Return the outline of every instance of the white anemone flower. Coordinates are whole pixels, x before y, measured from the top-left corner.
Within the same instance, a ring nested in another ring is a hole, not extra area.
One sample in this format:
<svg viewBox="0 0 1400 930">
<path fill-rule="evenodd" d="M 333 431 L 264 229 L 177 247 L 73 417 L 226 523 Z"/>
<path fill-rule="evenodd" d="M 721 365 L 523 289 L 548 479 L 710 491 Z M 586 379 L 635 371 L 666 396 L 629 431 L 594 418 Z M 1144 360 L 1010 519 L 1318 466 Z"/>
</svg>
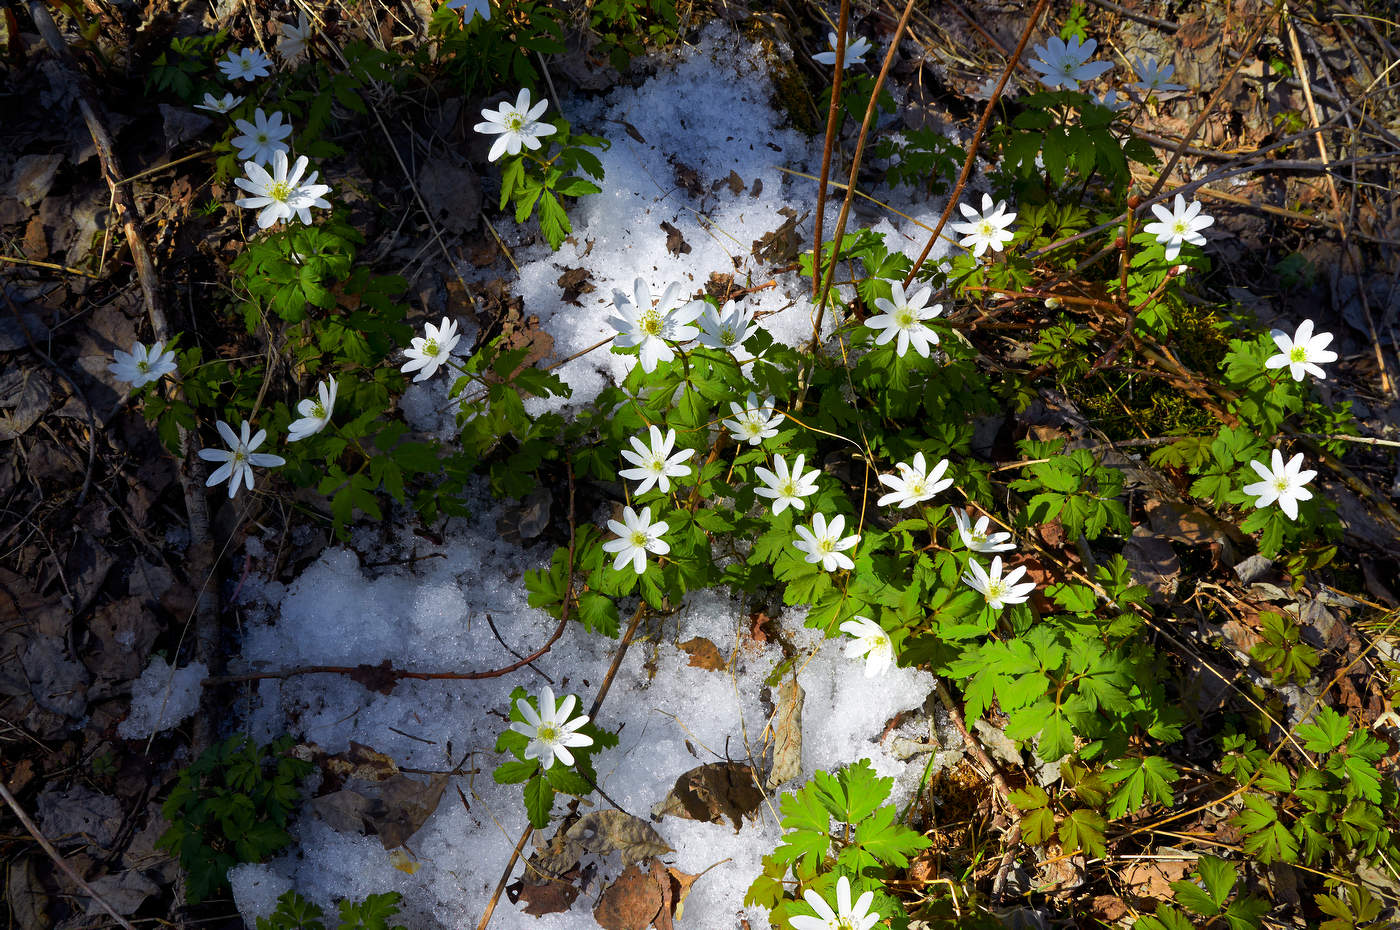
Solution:
<svg viewBox="0 0 1400 930">
<path fill-rule="evenodd" d="M 659 301 L 654 306 L 645 279 L 638 277 L 634 283 L 633 301 L 620 290 L 614 290 L 613 297 L 616 314 L 606 321 L 619 333 L 614 344 L 623 347 L 640 347 L 639 356 L 643 372 L 653 372 L 659 362 L 671 362 L 675 357 L 671 343 L 681 344 L 696 338 L 698 330 L 693 324 L 706 306 L 703 301 L 692 301 L 682 306 L 675 306 L 683 296 L 682 285 L 674 282 L 668 285 Z"/>
<path fill-rule="evenodd" d="M 803 469 L 806 455 L 798 453 L 790 470 L 788 464 L 781 455 L 774 455 L 773 471 L 760 466 L 754 469 L 755 474 L 766 486 L 755 488 L 755 495 L 773 498 L 772 511 L 775 516 L 791 505 L 796 511 L 805 509 L 804 498 L 818 491 L 816 481 L 820 471 L 814 469 L 804 474 Z"/>
<path fill-rule="evenodd" d="M 990 571 L 984 570 L 974 558 L 968 561 L 968 571 L 962 575 L 962 581 L 983 595 L 988 607 L 999 610 L 1008 604 L 1017 604 L 1025 602 L 1036 588 L 1035 582 L 1016 583 L 1026 572 L 1025 566 L 1017 566 L 1002 577 L 1002 558 L 998 555 L 993 558 Z"/>
<path fill-rule="evenodd" d="M 294 167 L 289 174 L 287 152 L 278 150 L 273 156 L 271 174 L 262 166 L 250 161 L 244 163 L 246 178 L 235 178 L 236 185 L 253 196 L 235 200 L 237 206 L 250 209 L 262 209 L 257 218 L 258 226 L 265 229 L 280 221 L 290 221 L 294 215 L 304 224 L 310 225 L 310 206 L 325 208 L 331 206 L 322 196 L 331 189 L 328 185 L 315 183 L 318 172 L 313 172 L 303 180 L 303 175 L 308 165 L 307 156 L 299 156 Z"/>
<path fill-rule="evenodd" d="M 1185 85 L 1167 83 L 1175 71 L 1174 65 L 1168 63 L 1160 64 L 1155 57 L 1151 56 L 1141 59 L 1135 56 L 1132 62 L 1132 67 L 1139 80 L 1129 86 L 1144 93 L 1159 92 L 1163 93 L 1186 90 Z"/>
<path fill-rule="evenodd" d="M 149 349 L 139 340 L 134 343 L 130 354 L 119 349 L 114 350 L 114 360 L 107 368 L 117 379 L 130 383 L 133 389 L 138 389 L 149 383 L 155 382 L 177 369 L 174 352 L 165 350 L 163 341 L 156 341 Z"/>
<path fill-rule="evenodd" d="M 1271 468 L 1256 460 L 1249 462 L 1262 481 L 1242 487 L 1243 493 L 1256 497 L 1255 508 L 1263 508 L 1276 502 L 1289 520 L 1296 520 L 1298 513 L 1298 502 L 1311 499 L 1314 494 L 1304 486 L 1318 474 L 1315 470 L 1302 470 L 1303 454 L 1298 452 L 1285 464 L 1281 451 L 1274 448 L 1271 459 Z"/>
<path fill-rule="evenodd" d="M 528 87 L 519 91 L 515 105 L 502 101 L 497 110 L 483 109 L 481 113 L 484 121 L 475 125 L 474 130 L 483 134 L 499 134 L 499 138 L 494 141 L 488 155 L 488 160 L 495 161 L 504 154 L 518 155 L 523 147 L 534 151 L 541 147 L 540 137 L 553 134 L 557 127 L 537 121 L 548 106 L 548 101 L 542 100 L 532 106 Z"/>
<path fill-rule="evenodd" d="M 222 97 L 215 98 L 212 93 L 206 92 L 202 104 L 194 104 L 195 108 L 221 114 L 226 114 L 245 99 L 243 96 L 236 96 L 230 92 L 226 92 Z"/>
<path fill-rule="evenodd" d="M 277 455 L 254 452 L 267 436 L 266 429 L 261 429 L 250 437 L 250 423 L 245 419 L 241 426 L 241 435 L 235 434 L 230 426 L 222 421 L 217 421 L 217 430 L 229 448 L 225 450 L 209 448 L 199 450 L 197 454 L 202 460 L 223 463 L 208 478 L 206 485 L 211 487 L 224 481 L 228 481 L 228 495 L 231 500 L 237 492 L 241 481 L 250 492 L 254 486 L 252 467 L 277 467 L 285 464 L 285 459 Z"/>
<path fill-rule="evenodd" d="M 588 723 L 590 718 L 585 714 L 570 720 L 570 715 L 577 702 L 575 695 L 567 695 L 556 704 L 552 688 L 546 684 L 541 690 L 538 712 L 523 698 L 517 700 L 516 707 L 525 720 L 511 722 L 510 729 L 527 737 L 530 741 L 524 752 L 525 759 L 538 759 L 543 769 L 549 769 L 556 759 L 565 766 L 573 766 L 574 759 L 570 749 L 591 746 L 594 742 L 589 735 L 575 732 Z"/>
<path fill-rule="evenodd" d="M 307 20 L 305 13 L 299 13 L 297 24 L 283 23 L 281 27 L 281 37 L 277 40 L 276 50 L 283 60 L 289 63 L 296 61 L 305 54 L 308 45 L 314 33 L 313 25 Z"/>
<path fill-rule="evenodd" d="M 784 414 L 775 412 L 775 398 L 770 395 L 760 404 L 755 392 L 748 392 L 744 407 L 733 401 L 729 402 L 734 419 L 725 419 L 722 424 L 731 430 L 732 439 L 740 443 L 747 442 L 751 445 L 760 445 L 765 439 L 777 436 L 778 428 L 785 419 Z"/>
<path fill-rule="evenodd" d="M 619 477 L 641 481 L 635 492 L 638 496 L 644 494 L 655 485 L 662 493 L 669 493 L 671 485 L 670 478 L 689 476 L 692 467 L 683 463 L 692 457 L 696 450 L 692 448 L 681 449 L 673 455 L 671 451 L 676 441 L 677 435 L 674 429 L 668 429 L 664 436 L 656 425 L 650 425 L 649 430 L 650 446 L 646 445 L 637 437 L 629 437 L 634 451 L 622 450 L 621 455 L 636 467 L 619 471 Z"/>
<path fill-rule="evenodd" d="M 277 152 L 289 152 L 289 146 L 284 141 L 292 132 L 291 124 L 282 123 L 283 115 L 279 110 L 268 117 L 260 107 L 255 112 L 253 122 L 235 119 L 235 127 L 243 133 L 231 140 L 239 159 L 250 160 L 259 165 L 265 166 L 272 161 Z"/>
<path fill-rule="evenodd" d="M 951 224 L 953 231 L 964 235 L 959 244 L 965 248 L 971 248 L 975 257 L 981 257 L 988 248 L 996 252 L 1002 251 L 1005 245 L 1014 239 L 1014 234 L 1008 228 L 1017 216 L 1016 212 L 1007 212 L 1005 200 L 994 204 L 990 196 L 984 193 L 981 213 L 965 204 L 959 204 L 959 208 L 968 221 Z"/>
<path fill-rule="evenodd" d="M 1153 204 L 1151 208 L 1158 221 L 1146 224 L 1143 228 L 1145 232 L 1156 237 L 1157 241 L 1165 246 L 1165 258 L 1169 261 L 1174 260 L 1180 252 L 1183 242 L 1204 246 L 1206 239 L 1200 232 L 1214 223 L 1214 217 L 1200 212 L 1203 205 L 1198 201 L 1191 201 L 1189 205 L 1179 192 L 1175 197 L 1173 209 L 1169 210 L 1161 204 Z"/>
<path fill-rule="evenodd" d="M 425 323 L 425 336 L 412 338 L 410 348 L 403 350 L 409 360 L 399 369 L 404 373 L 418 371 L 412 381 L 417 382 L 426 380 L 434 375 L 438 368 L 449 360 L 461 337 L 457 330 L 456 321 L 444 316 L 440 327 L 434 326 L 431 322 Z"/>
<path fill-rule="evenodd" d="M 623 512 L 623 521 L 608 520 L 608 527 L 618 538 L 602 543 L 603 551 L 617 553 L 613 566 L 614 570 L 620 570 L 624 564 L 631 562 L 634 572 L 639 575 L 644 573 L 647 552 L 663 555 L 669 552 L 669 544 L 661 538 L 669 529 L 669 525 L 663 521 L 651 522 L 651 506 L 644 507 L 639 516 L 632 507 L 626 506 Z"/>
<path fill-rule="evenodd" d="M 217 64 L 219 68 L 229 80 L 249 80 L 270 75 L 272 61 L 259 50 L 251 47 L 235 52 L 230 51 L 228 57 Z"/>
<path fill-rule="evenodd" d="M 484 21 L 489 21 L 491 17 L 491 8 L 489 0 L 449 0 L 445 5 L 445 9 L 464 11 L 464 23 L 470 23 L 475 17 L 480 16 Z"/>
<path fill-rule="evenodd" d="M 871 678 L 884 673 L 894 664 L 894 650 L 892 641 L 888 633 L 876 622 L 866 617 L 858 615 L 852 619 L 841 623 L 840 630 L 855 638 L 846 647 L 845 653 L 848 658 L 866 657 L 864 677 Z"/>
<path fill-rule="evenodd" d="M 941 460 L 929 471 L 923 453 L 919 452 L 912 458 L 912 463 L 897 463 L 898 476 L 879 474 L 878 481 L 893 490 L 879 498 L 876 504 L 883 506 L 893 503 L 902 508 L 913 506 L 927 500 L 953 484 L 953 478 L 942 478 L 950 464 L 947 459 Z"/>
<path fill-rule="evenodd" d="M 911 344 L 921 357 L 928 358 L 930 345 L 938 345 L 939 338 L 936 332 L 924 325 L 924 321 L 935 318 L 943 312 L 943 305 L 926 306 L 932 294 L 932 287 L 925 285 L 907 297 L 902 282 L 893 282 L 891 286 L 891 299 L 877 298 L 874 305 L 882 312 L 865 320 L 866 327 L 882 331 L 876 339 L 876 345 L 884 345 L 896 339 L 896 354 L 902 358 Z"/>
<path fill-rule="evenodd" d="M 303 399 L 298 403 L 297 410 L 301 418 L 291 423 L 288 428 L 288 442 L 299 441 L 321 431 L 329 422 L 333 413 L 338 390 L 338 382 L 334 377 L 317 384 L 317 397 Z"/>
<path fill-rule="evenodd" d="M 736 305 L 731 299 L 719 310 L 706 302 L 698 319 L 699 329 L 698 341 L 706 347 L 727 351 L 736 356 L 750 333 L 753 325 L 752 311 Z"/>
<path fill-rule="evenodd" d="M 1270 357 L 1264 362 L 1267 370 L 1288 367 L 1293 380 L 1301 381 L 1305 373 L 1311 374 L 1320 379 L 1326 379 L 1326 374 L 1319 364 L 1334 362 L 1338 357 L 1337 353 L 1327 348 L 1334 336 L 1327 332 L 1314 333 L 1315 324 L 1309 319 L 1299 324 L 1293 336 L 1289 337 L 1286 332 L 1276 329 L 1271 330 L 1271 335 L 1281 353 Z"/>
<path fill-rule="evenodd" d="M 1063 87 L 1069 90 L 1079 90 L 1079 82 L 1093 80 L 1112 68 L 1111 62 L 1088 62 L 1097 46 L 1096 40 L 1092 39 L 1083 44 L 1077 35 L 1068 44 L 1057 37 L 1051 37 L 1045 46 L 1037 45 L 1033 48 L 1038 58 L 1029 61 L 1030 67 L 1041 73 L 1040 82 L 1049 88 Z"/>
<path fill-rule="evenodd" d="M 1012 534 L 1008 532 L 988 532 L 990 521 L 988 516 L 982 515 L 973 526 L 969 513 L 961 508 L 954 508 L 953 513 L 961 539 L 965 547 L 971 551 L 981 553 L 991 553 L 1015 550 L 1015 544 L 1011 542 Z"/>
<path fill-rule="evenodd" d="M 805 554 L 805 561 L 814 564 L 820 563 L 825 571 L 831 572 L 840 569 L 854 569 L 854 561 L 844 552 L 858 544 L 861 535 L 841 536 L 845 526 L 845 516 L 838 514 L 829 521 L 822 513 L 814 513 L 810 529 L 800 525 L 794 528 L 799 538 L 793 541 L 794 547 Z"/>
<path fill-rule="evenodd" d="M 853 36 L 848 32 L 843 65 L 843 70 L 863 63 L 863 57 L 872 47 L 869 41 L 863 36 Z M 829 51 L 813 54 L 813 61 L 832 67 L 836 64 L 836 51 L 837 37 L 835 32 L 829 32 L 828 39 Z"/>
<path fill-rule="evenodd" d="M 837 881 L 837 906 L 835 910 L 819 895 L 813 889 L 808 889 L 803 893 L 807 903 L 817 912 L 817 916 L 798 915 L 788 918 L 793 930 L 871 930 L 880 919 L 880 913 L 869 911 L 875 897 L 873 891 L 865 891 L 852 906 L 850 881 L 843 874 Z"/>
</svg>

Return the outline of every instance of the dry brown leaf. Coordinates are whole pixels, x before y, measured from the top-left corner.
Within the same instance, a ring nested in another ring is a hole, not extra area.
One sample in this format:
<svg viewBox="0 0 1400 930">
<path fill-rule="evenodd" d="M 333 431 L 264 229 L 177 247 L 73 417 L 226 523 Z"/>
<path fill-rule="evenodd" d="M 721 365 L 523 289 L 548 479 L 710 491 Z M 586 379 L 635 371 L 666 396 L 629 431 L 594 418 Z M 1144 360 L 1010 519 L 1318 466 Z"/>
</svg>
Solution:
<svg viewBox="0 0 1400 930">
<path fill-rule="evenodd" d="M 1170 886 L 1171 882 L 1182 880 L 1191 869 L 1191 862 L 1182 860 L 1139 859 L 1134 861 L 1118 873 L 1124 893 L 1138 900 L 1155 902 L 1172 900 L 1174 893 Z"/>
<path fill-rule="evenodd" d="M 685 240 L 679 228 L 668 222 L 663 221 L 659 226 L 667 235 L 666 247 L 671 254 L 677 256 L 691 252 L 692 248 Z"/>
<path fill-rule="evenodd" d="M 792 262 L 802 249 L 802 240 L 797 231 L 797 212 L 791 208 L 783 207 L 778 212 L 787 218 L 778 228 L 753 241 L 751 248 L 753 255 L 760 260 L 776 264 L 782 264 Z"/>
<path fill-rule="evenodd" d="M 399 773 L 377 782 L 355 780 L 348 782 L 348 787 L 313 799 L 311 805 L 331 827 L 339 832 L 375 833 L 387 851 L 403 846 L 422 826 L 437 808 L 449 779 L 444 775 L 434 775 L 426 783 Z"/>
<path fill-rule="evenodd" d="M 688 666 L 711 670 L 722 670 L 727 665 L 715 644 L 707 638 L 695 637 L 680 644 L 680 648 L 689 655 Z"/>
<path fill-rule="evenodd" d="M 34 872 L 32 858 L 24 857 L 10 865 L 5 888 L 7 905 L 20 930 L 48 930 L 52 925 L 52 903 Z"/>
<path fill-rule="evenodd" d="M 601 855 L 616 851 L 621 853 L 625 864 L 630 864 L 674 851 L 646 821 L 619 810 L 603 810 L 585 814 L 566 831 L 567 841 L 577 844 L 585 850 Z"/>
<path fill-rule="evenodd" d="M 682 774 L 666 797 L 653 808 L 653 816 L 673 816 L 719 824 L 727 817 L 732 823 L 736 833 L 741 829 L 743 818 L 756 812 L 763 800 L 763 793 L 758 789 L 752 768 L 745 763 L 725 762 L 703 765 Z"/>
<path fill-rule="evenodd" d="M 506 889 L 512 903 L 524 902 L 523 912 L 535 917 L 568 911 L 581 892 L 577 884 L 582 874 L 581 869 L 576 865 L 562 875 L 536 883 L 519 879 Z"/>
<path fill-rule="evenodd" d="M 1168 541 L 1142 526 L 1133 527 L 1132 537 L 1124 547 L 1122 554 L 1135 580 L 1149 588 L 1156 596 L 1169 597 L 1174 594 L 1178 586 L 1182 567 L 1179 559 Z"/>
<path fill-rule="evenodd" d="M 575 305 L 581 305 L 578 299 L 580 295 L 592 292 L 596 289 L 592 282 L 591 272 L 587 268 L 580 267 L 565 270 L 556 282 L 563 290 L 561 298 L 563 302 Z"/>
<path fill-rule="evenodd" d="M 765 783 L 771 789 L 801 774 L 802 744 L 802 715 L 804 699 L 804 692 L 794 675 L 779 685 L 777 706 L 772 723 L 774 738 L 773 764 Z"/>
<path fill-rule="evenodd" d="M 606 930 L 644 930 L 659 913 L 662 902 L 662 895 L 651 875 L 642 871 L 636 864 L 628 866 L 623 872 L 602 894 L 593 912 L 595 921 Z"/>
</svg>

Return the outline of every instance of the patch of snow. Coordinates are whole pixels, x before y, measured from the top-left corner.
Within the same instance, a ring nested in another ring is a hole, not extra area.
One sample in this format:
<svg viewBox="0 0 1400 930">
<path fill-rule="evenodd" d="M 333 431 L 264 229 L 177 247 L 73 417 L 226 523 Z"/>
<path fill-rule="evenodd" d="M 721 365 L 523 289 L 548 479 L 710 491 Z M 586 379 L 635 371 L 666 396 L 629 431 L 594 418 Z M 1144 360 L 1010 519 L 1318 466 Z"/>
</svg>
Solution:
<svg viewBox="0 0 1400 930">
<path fill-rule="evenodd" d="M 209 675 L 207 666 L 198 662 L 173 670 L 162 657 L 154 656 L 140 677 L 133 683 L 130 715 L 118 725 L 118 734 L 125 739 L 142 739 L 176 726 L 195 713 L 198 709 L 202 693 L 202 681 Z"/>
</svg>

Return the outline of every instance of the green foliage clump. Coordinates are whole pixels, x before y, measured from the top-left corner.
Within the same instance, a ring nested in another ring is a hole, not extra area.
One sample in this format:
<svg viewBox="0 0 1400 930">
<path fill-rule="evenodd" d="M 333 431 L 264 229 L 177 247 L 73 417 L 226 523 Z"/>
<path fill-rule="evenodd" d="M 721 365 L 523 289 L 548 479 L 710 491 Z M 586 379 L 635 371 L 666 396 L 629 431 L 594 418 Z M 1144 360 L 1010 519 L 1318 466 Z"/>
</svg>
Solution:
<svg viewBox="0 0 1400 930">
<path fill-rule="evenodd" d="M 370 895 L 362 901 L 341 900 L 338 904 L 340 918 L 335 930 L 406 930 L 403 926 L 389 923 L 400 911 L 401 896 L 397 891 Z M 305 899 L 293 889 L 280 896 L 275 911 L 268 917 L 259 917 L 256 922 L 256 930 L 326 930 L 323 909 Z"/>
<path fill-rule="evenodd" d="M 288 755 L 293 740 L 286 736 L 261 747 L 241 733 L 205 751 L 195 762 L 180 771 L 175 787 L 162 805 L 162 814 L 171 824 L 158 841 L 158 846 L 178 857 L 187 874 L 187 893 L 190 903 L 198 903 L 226 886 L 228 869 L 240 863 L 264 861 L 292 841 L 285 827 L 298 799 L 298 782 L 312 771 L 312 763 Z"/>
<path fill-rule="evenodd" d="M 801 892 L 811 888 L 828 899 L 839 875 L 850 878 L 853 898 L 868 890 L 875 892 L 872 909 L 889 918 L 896 929 L 908 926 L 903 908 L 884 887 L 884 880 L 909 864 L 910 858 L 931 845 L 931 841 L 900 822 L 895 806 L 885 804 L 893 785 L 893 778 L 879 778 L 868 760 L 861 760 L 832 773 L 818 771 L 806 786 L 781 798 L 783 842 L 763 859 L 763 873 L 746 892 L 745 904 L 768 908 L 772 922 L 781 927 L 792 914 L 812 912 L 801 900 Z M 784 879 L 790 872 L 798 884 L 797 893 L 790 894 Z"/>
</svg>

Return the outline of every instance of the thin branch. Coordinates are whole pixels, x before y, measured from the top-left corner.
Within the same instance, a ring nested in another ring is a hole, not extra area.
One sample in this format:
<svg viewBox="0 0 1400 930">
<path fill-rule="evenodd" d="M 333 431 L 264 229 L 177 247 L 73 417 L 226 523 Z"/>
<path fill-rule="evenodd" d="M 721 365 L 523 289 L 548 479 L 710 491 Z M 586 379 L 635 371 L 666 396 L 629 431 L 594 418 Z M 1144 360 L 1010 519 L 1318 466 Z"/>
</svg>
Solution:
<svg viewBox="0 0 1400 930">
<path fill-rule="evenodd" d="M 849 11 L 849 0 L 841 0 L 836 33 L 835 64 L 831 90 L 831 97 L 826 126 L 814 224 L 813 270 L 812 275 L 812 294 L 814 302 L 819 299 L 819 283 L 821 279 L 821 250 L 823 235 L 823 223 L 831 158 L 835 143 L 836 129 L 840 104 L 840 94 L 845 66 L 846 39 Z"/>
<path fill-rule="evenodd" d="M 132 924 L 116 911 L 112 905 L 93 889 L 42 833 L 20 805 L 1 778 L 0 781 L 0 796 L 14 813 L 30 835 L 40 846 L 55 864 L 86 894 L 96 902 L 125 930 L 135 930 Z"/>
<path fill-rule="evenodd" d="M 911 284 L 949 220 L 975 165 L 978 149 L 997 104 L 1026 47 L 1049 0 L 1038 0 L 1036 7 L 1032 11 L 1016 48 L 1009 59 L 996 86 L 990 96 L 968 147 L 967 154 L 957 180 L 937 224 L 920 254 L 912 266 L 904 282 L 905 288 Z M 851 183 L 856 183 L 853 175 Z"/>
</svg>

